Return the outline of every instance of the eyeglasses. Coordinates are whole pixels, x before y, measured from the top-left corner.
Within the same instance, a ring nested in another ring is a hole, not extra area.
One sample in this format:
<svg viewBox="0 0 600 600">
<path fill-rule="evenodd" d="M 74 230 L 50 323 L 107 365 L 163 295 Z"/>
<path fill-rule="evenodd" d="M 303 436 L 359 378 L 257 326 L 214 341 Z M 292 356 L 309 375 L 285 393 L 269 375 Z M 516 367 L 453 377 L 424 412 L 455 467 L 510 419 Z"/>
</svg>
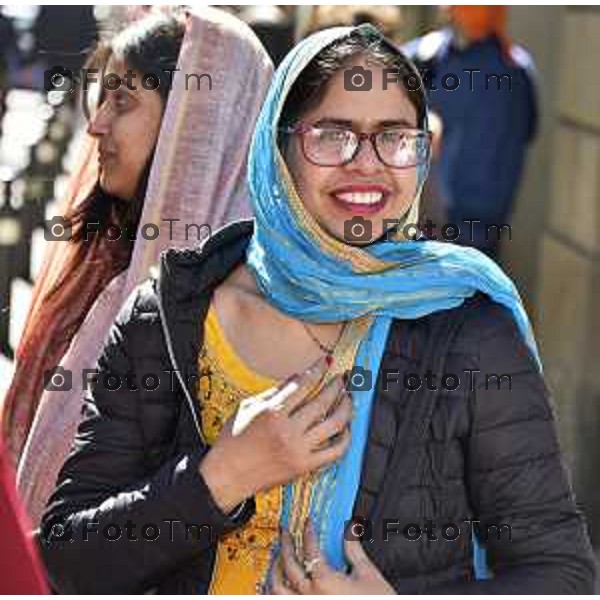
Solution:
<svg viewBox="0 0 600 600">
<path fill-rule="evenodd" d="M 315 165 L 327 167 L 342 166 L 351 162 L 357 155 L 364 139 L 370 141 L 379 160 L 387 166 L 394 168 L 408 168 L 424 164 L 429 160 L 431 144 L 431 133 L 420 129 L 399 127 L 387 128 L 377 132 L 367 133 L 358 133 L 352 130 L 338 127 L 326 127 L 314 126 L 299 122 L 295 126 L 279 128 L 283 133 L 300 135 L 303 153 L 307 160 Z"/>
</svg>

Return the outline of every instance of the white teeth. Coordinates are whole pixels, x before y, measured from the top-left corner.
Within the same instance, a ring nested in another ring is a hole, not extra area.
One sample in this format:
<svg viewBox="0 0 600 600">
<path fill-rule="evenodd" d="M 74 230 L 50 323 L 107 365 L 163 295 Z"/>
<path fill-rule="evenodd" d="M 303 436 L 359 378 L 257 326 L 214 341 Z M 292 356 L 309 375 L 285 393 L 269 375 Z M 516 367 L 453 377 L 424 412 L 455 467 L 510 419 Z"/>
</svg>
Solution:
<svg viewBox="0 0 600 600">
<path fill-rule="evenodd" d="M 383 197 L 383 193 L 379 192 L 359 193 L 348 193 L 341 193 L 335 194 L 335 197 L 342 201 L 347 203 L 360 204 L 366 205 L 379 203 Z"/>
</svg>

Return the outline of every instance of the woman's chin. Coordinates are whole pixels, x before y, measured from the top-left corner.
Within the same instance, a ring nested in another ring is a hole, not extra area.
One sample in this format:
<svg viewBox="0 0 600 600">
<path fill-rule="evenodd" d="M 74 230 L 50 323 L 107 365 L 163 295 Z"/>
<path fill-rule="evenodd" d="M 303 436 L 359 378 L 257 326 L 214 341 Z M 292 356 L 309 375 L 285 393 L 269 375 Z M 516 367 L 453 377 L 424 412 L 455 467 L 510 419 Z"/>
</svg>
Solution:
<svg viewBox="0 0 600 600">
<path fill-rule="evenodd" d="M 353 236 L 351 233 L 344 230 L 340 230 L 326 227 L 323 227 L 327 233 L 337 240 L 349 246 L 353 246 L 360 247 L 367 246 L 375 241 L 374 239 L 368 238 L 364 236 Z"/>
<path fill-rule="evenodd" d="M 106 173 L 101 173 L 98 180 L 101 189 L 107 194 L 124 200 L 133 199 L 135 195 L 130 189 L 131 185 L 120 185 L 118 181 L 115 181 L 115 178 Z"/>
</svg>

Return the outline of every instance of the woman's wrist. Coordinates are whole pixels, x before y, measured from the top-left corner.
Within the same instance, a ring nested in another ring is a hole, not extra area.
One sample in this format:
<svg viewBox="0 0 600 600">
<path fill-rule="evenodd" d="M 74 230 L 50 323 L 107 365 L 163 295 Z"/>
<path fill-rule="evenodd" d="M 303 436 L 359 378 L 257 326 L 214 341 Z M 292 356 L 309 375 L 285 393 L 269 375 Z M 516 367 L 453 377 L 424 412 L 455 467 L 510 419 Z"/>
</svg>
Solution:
<svg viewBox="0 0 600 600">
<path fill-rule="evenodd" d="M 217 448 L 213 448 L 202 459 L 198 467 L 199 474 L 204 480 L 209 490 L 214 501 L 222 512 L 228 514 L 238 507 L 251 494 L 246 492 L 242 487 L 242 480 L 233 472 L 234 468 L 235 462 L 231 461 L 226 461 L 217 456 L 218 454 Z"/>
</svg>

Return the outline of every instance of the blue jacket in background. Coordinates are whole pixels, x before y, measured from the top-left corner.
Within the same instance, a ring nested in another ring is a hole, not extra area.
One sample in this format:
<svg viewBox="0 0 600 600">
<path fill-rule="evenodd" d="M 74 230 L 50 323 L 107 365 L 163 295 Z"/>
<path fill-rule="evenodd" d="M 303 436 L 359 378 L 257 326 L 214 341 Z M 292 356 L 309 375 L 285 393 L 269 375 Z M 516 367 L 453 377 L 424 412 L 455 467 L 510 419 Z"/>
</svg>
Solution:
<svg viewBox="0 0 600 600">
<path fill-rule="evenodd" d="M 534 66 L 530 55 L 521 47 L 513 45 L 511 49 L 511 64 L 503 57 L 499 41 L 494 36 L 472 44 L 464 49 L 457 48 L 453 41 L 453 32 L 449 27 L 429 34 L 407 43 L 402 49 L 418 66 L 422 73 L 430 70 L 431 78 L 425 84 L 431 109 L 441 117 L 444 127 L 440 156 L 434 170 L 440 191 L 446 200 L 449 220 L 480 219 L 488 223 L 502 223 L 509 215 L 513 199 L 516 194 L 525 158 L 526 147 L 535 135 L 537 123 L 537 111 L 534 84 Z M 438 90 L 430 89 L 432 83 Z"/>
</svg>

